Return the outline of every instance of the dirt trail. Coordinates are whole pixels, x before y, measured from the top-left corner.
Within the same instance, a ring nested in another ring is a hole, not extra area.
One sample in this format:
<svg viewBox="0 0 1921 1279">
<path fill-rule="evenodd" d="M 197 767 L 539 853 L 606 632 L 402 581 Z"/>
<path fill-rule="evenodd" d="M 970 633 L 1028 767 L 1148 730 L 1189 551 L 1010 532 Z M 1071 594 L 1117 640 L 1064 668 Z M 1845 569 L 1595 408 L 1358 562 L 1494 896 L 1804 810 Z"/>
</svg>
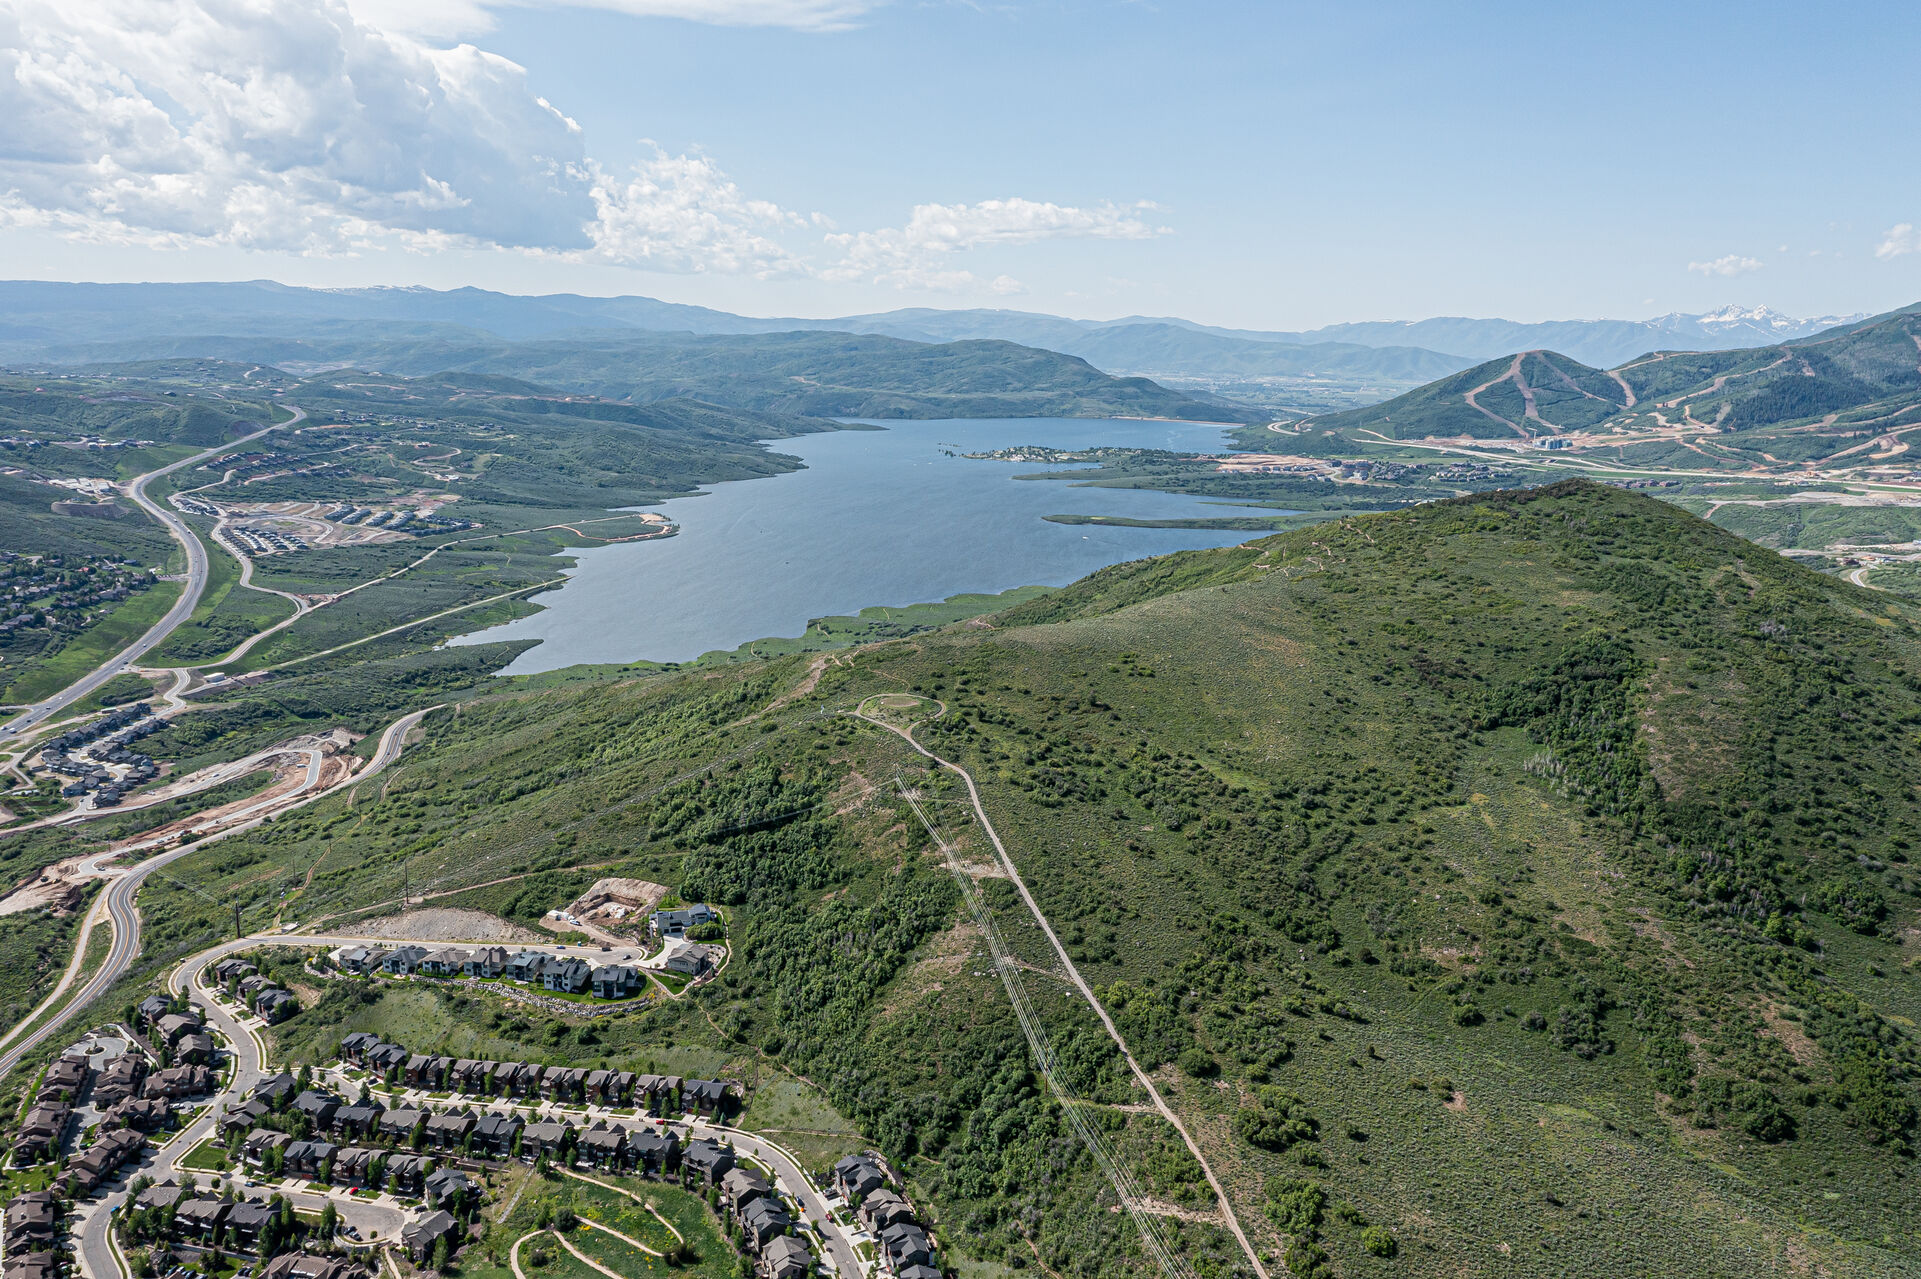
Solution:
<svg viewBox="0 0 1921 1279">
<path fill-rule="evenodd" d="M 929 750 L 914 737 L 911 728 L 903 728 L 857 711 L 861 718 L 901 737 L 917 752 L 939 766 L 957 775 L 964 783 L 981 830 L 991 842 L 1008 878 L 1052 947 L 1067 979 L 1077 988 L 1103 1026 L 1160 1115 L 1177 1132 L 1200 1168 L 1220 1207 L 1226 1228 L 1235 1236 L 1258 1279 L 1269 1279 L 1269 1272 L 1241 1226 L 1228 1195 L 1200 1147 L 1178 1114 L 1167 1102 L 1150 1074 L 1142 1067 L 1104 1005 L 1081 974 L 1023 879 L 991 822 L 971 772 Z"/>
<path fill-rule="evenodd" d="M 529 1232 L 516 1240 L 510 1249 L 509 1260 L 512 1271 L 517 1279 L 529 1279 L 519 1263 L 519 1253 L 523 1244 L 543 1232 L 537 1229 Z"/>
<path fill-rule="evenodd" d="M 600 1230 L 651 1256 L 664 1257 L 664 1253 L 648 1246 L 622 1232 L 582 1216 L 579 1221 L 588 1228 Z"/>
<path fill-rule="evenodd" d="M 565 1249 L 578 1260 L 609 1279 L 628 1279 L 622 1275 L 588 1256 L 563 1235 L 555 1233 L 555 1237 L 561 1245 Z M 586 1218 L 578 1218 L 582 1223 L 592 1225 Z"/>
</svg>

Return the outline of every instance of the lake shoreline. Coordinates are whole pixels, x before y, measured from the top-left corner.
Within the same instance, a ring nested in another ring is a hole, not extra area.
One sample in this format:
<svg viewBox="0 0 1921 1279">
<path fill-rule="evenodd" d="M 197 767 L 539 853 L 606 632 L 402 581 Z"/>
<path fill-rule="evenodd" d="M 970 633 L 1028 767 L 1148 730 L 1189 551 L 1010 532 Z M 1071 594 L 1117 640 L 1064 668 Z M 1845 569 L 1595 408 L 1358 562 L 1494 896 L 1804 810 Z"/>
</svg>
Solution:
<svg viewBox="0 0 1921 1279">
<path fill-rule="evenodd" d="M 535 639 L 502 673 L 521 677 L 568 667 L 686 664 L 753 645 L 801 644 L 819 619 L 855 617 L 887 600 L 910 600 L 938 607 L 961 595 L 993 596 L 1020 587 L 1059 587 L 1111 563 L 1242 540 L 1247 530 L 1218 523 L 1220 502 L 1148 489 L 1075 488 L 1076 516 L 1100 516 L 1076 527 L 1047 517 L 1059 511 L 1061 490 L 1021 483 L 1008 469 L 962 459 L 957 453 L 1021 445 L 1072 450 L 1116 446 L 1209 455 L 1234 451 L 1225 426 L 1164 419 L 916 419 L 768 441 L 801 465 L 777 474 L 709 485 L 686 496 L 705 500 L 651 507 L 679 529 L 673 536 L 573 548 L 563 584 L 540 594 L 538 612 L 448 641 L 458 646 Z"/>
</svg>

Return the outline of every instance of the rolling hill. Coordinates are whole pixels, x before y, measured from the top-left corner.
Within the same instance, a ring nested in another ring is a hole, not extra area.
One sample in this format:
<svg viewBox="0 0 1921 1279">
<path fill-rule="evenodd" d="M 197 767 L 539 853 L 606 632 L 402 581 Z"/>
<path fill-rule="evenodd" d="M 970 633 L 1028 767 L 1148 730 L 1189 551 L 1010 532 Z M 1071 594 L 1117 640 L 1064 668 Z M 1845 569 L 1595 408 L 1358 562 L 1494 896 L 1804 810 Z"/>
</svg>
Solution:
<svg viewBox="0 0 1921 1279">
<path fill-rule="evenodd" d="M 321 1001 L 272 1033 L 295 1058 L 326 1056 L 348 1028 L 403 1034 L 412 1050 L 651 1067 L 691 1061 L 744 1082 L 749 1126 L 777 1126 L 818 1165 L 871 1140 L 901 1169 L 958 1273 L 1157 1274 L 1092 1145 L 1128 1172 L 1130 1202 L 1188 1273 L 1251 1274 L 1226 1206 L 1272 1275 L 1909 1275 L 1921 1264 L 1921 1200 L 1912 1194 L 1921 1008 L 1921 797 L 1921 610 L 1800 568 L 1666 504 L 1573 481 L 1340 521 L 1229 548 L 1121 565 L 976 624 L 847 653 L 679 673 L 607 672 L 499 685 L 428 721 L 424 739 L 378 792 L 319 804 L 179 863 L 200 896 L 161 882 L 143 894 L 156 958 L 220 939 L 229 895 L 255 920 L 348 911 L 393 897 L 404 874 L 456 904 L 530 920 L 607 874 L 643 877 L 730 907 L 731 964 L 699 997 L 595 1022 L 489 1008 L 431 983 Z M 956 775 L 929 766 L 886 722 L 968 770 L 1032 906 L 999 862 Z M 1131 1075 L 1075 973 L 1193 1138 L 1228 1203 Z M 269 683 L 195 716 L 208 732 L 278 695 Z M 285 904 L 259 886 L 298 880 Z"/>
<path fill-rule="evenodd" d="M 714 335 L 646 332 L 512 343 L 485 337 L 443 335 L 337 337 L 209 336 L 148 339 L 63 349 L 63 358 L 80 368 L 200 359 L 265 364 L 302 374 L 353 368 L 409 378 L 451 373 L 517 379 L 573 393 L 635 403 L 688 397 L 747 411 L 826 417 L 894 418 L 1139 416 L 1243 423 L 1266 419 L 1267 413 L 1163 387 L 1147 378 L 1115 378 L 1070 355 L 1003 342 L 975 341 L 932 344 L 878 336 L 809 331 L 789 333 Z"/>
</svg>

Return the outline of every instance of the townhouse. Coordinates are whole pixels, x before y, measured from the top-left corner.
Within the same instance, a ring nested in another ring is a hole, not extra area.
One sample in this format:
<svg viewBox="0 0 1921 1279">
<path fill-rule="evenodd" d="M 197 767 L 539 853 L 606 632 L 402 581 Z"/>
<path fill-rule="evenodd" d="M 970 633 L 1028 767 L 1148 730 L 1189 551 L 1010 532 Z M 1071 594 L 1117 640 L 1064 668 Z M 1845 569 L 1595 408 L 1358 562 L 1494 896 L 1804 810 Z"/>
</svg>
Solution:
<svg viewBox="0 0 1921 1279">
<path fill-rule="evenodd" d="M 689 1142 L 680 1156 L 680 1166 L 684 1176 L 691 1174 L 706 1186 L 717 1185 L 720 1178 L 735 1167 L 735 1159 L 732 1150 L 710 1139 L 696 1138 Z"/>
<path fill-rule="evenodd" d="M 376 1133 L 384 1110 L 379 1103 L 370 1100 L 365 1103 L 359 1103 L 339 1107 L 333 1114 L 331 1128 L 336 1135 L 348 1138 L 357 1139 Z"/>
<path fill-rule="evenodd" d="M 93 1073 L 85 1056 L 73 1055 L 59 1058 L 49 1065 L 44 1073 L 37 1096 L 41 1100 L 60 1100 L 72 1104 L 90 1080 Z"/>
<path fill-rule="evenodd" d="M 649 918 L 649 930 L 651 935 L 661 939 L 682 937 L 691 929 L 718 921 L 720 916 L 712 906 L 704 903 L 698 903 L 676 909 L 656 911 Z"/>
<path fill-rule="evenodd" d="M 128 1052 L 115 1058 L 96 1075 L 90 1100 L 95 1107 L 110 1107 L 137 1095 L 147 1072 L 147 1062 L 138 1053 Z"/>
<path fill-rule="evenodd" d="M 462 1149 L 474 1127 L 475 1121 L 473 1115 L 459 1111 L 447 1111 L 434 1114 L 426 1120 L 426 1136 L 429 1143 L 437 1150 L 449 1151 Z"/>
<path fill-rule="evenodd" d="M 436 1210 L 406 1224 L 401 1230 L 401 1242 L 408 1255 L 416 1265 L 422 1265 L 431 1259 L 439 1242 L 446 1238 L 451 1249 L 457 1226 L 454 1216 L 443 1210 Z"/>
<path fill-rule="evenodd" d="M 61 1215 L 59 1196 L 51 1191 L 38 1191 L 21 1194 L 7 1203 L 4 1216 L 4 1231 L 0 1233 L 7 1254 L 51 1249 L 56 1241 Z"/>
<path fill-rule="evenodd" d="M 416 972 L 428 953 L 425 947 L 414 945 L 403 945 L 390 952 L 381 962 L 380 970 L 391 975 L 410 975 Z"/>
<path fill-rule="evenodd" d="M 564 993 L 580 993 L 587 988 L 591 980 L 592 970 L 586 962 L 577 958 L 568 958 L 549 963 L 542 969 L 541 982 L 546 990 Z"/>
<path fill-rule="evenodd" d="M 141 1092 L 144 1097 L 169 1100 L 198 1095 L 212 1091 L 214 1073 L 204 1065 L 183 1064 L 158 1071 L 148 1077 L 142 1084 Z"/>
<path fill-rule="evenodd" d="M 293 1113 L 305 1116 L 315 1130 L 331 1129 L 341 1106 L 339 1099 L 323 1091 L 309 1089 L 298 1094 L 291 1103 L 290 1109 Z"/>
<path fill-rule="evenodd" d="M 517 1115 L 486 1113 L 476 1117 L 472 1132 L 472 1149 L 476 1153 L 503 1160 L 513 1154 L 524 1127 L 523 1121 Z"/>
<path fill-rule="evenodd" d="M 479 1186 L 463 1172 L 455 1168 L 443 1167 L 424 1177 L 422 1188 L 423 1197 L 430 1207 L 456 1212 L 460 1211 L 463 1205 L 478 1200 Z"/>
<path fill-rule="evenodd" d="M 284 1150 L 284 1168 L 287 1173 L 303 1175 L 313 1180 L 328 1180 L 332 1170 L 332 1162 L 337 1156 L 339 1147 L 323 1139 L 307 1139 L 288 1143 Z"/>
<path fill-rule="evenodd" d="M 489 979 L 498 978 L 505 971 L 510 957 L 508 951 L 504 947 L 494 946 L 481 948 L 469 954 L 461 967 L 464 976 Z"/>
</svg>

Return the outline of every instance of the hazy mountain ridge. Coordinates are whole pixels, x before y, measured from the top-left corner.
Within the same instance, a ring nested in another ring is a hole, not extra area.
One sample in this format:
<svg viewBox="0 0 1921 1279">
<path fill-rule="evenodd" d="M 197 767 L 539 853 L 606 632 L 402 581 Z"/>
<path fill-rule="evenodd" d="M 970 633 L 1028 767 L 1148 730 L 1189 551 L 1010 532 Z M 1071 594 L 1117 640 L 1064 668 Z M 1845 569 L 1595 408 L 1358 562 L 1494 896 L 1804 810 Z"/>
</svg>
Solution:
<svg viewBox="0 0 1921 1279">
<path fill-rule="evenodd" d="M 617 331 L 568 340 L 509 342 L 473 332 L 452 338 L 432 329 L 424 336 L 316 339 L 224 336 L 159 338 L 58 348 L 69 363 L 102 369 L 130 362 L 207 359 L 269 365 L 300 376 L 353 368 L 414 379 L 454 374 L 515 378 L 537 385 L 550 394 L 585 394 L 607 401 L 641 403 L 684 398 L 737 409 L 823 418 L 1080 417 L 1153 417 L 1241 424 L 1262 419 L 1264 414 L 1171 390 L 1145 378 L 1114 377 L 1071 355 L 1004 342 L 982 340 L 933 344 L 873 335 L 815 332 L 747 334 Z"/>
<path fill-rule="evenodd" d="M 1169 317 L 1131 316 L 1109 321 L 1080 320 L 1019 310 L 914 308 L 829 318 L 751 317 L 643 297 L 515 296 L 471 288 L 443 291 L 411 287 L 314 290 L 267 282 L 167 284 L 82 284 L 0 281 L 0 356 L 13 359 L 140 358 L 155 350 L 121 345 L 194 334 L 269 337 L 491 338 L 520 343 L 630 331 L 740 335 L 808 330 L 872 334 L 930 343 L 983 339 L 1012 342 L 1078 356 L 1106 372 L 1176 381 L 1186 390 L 1214 390 L 1246 402 L 1319 408 L 1379 400 L 1515 349 L 1554 349 L 1588 364 L 1607 366 L 1658 348 L 1722 349 L 1807 336 L 1842 321 L 1834 317 L 1802 321 L 1762 307 L 1638 321 L 1586 320 L 1526 324 L 1497 319 L 1444 318 L 1342 324 L 1295 332 L 1232 329 Z M 1346 398 L 1315 400 L 1325 390 Z M 217 354 L 175 347 L 178 354 Z"/>
</svg>

